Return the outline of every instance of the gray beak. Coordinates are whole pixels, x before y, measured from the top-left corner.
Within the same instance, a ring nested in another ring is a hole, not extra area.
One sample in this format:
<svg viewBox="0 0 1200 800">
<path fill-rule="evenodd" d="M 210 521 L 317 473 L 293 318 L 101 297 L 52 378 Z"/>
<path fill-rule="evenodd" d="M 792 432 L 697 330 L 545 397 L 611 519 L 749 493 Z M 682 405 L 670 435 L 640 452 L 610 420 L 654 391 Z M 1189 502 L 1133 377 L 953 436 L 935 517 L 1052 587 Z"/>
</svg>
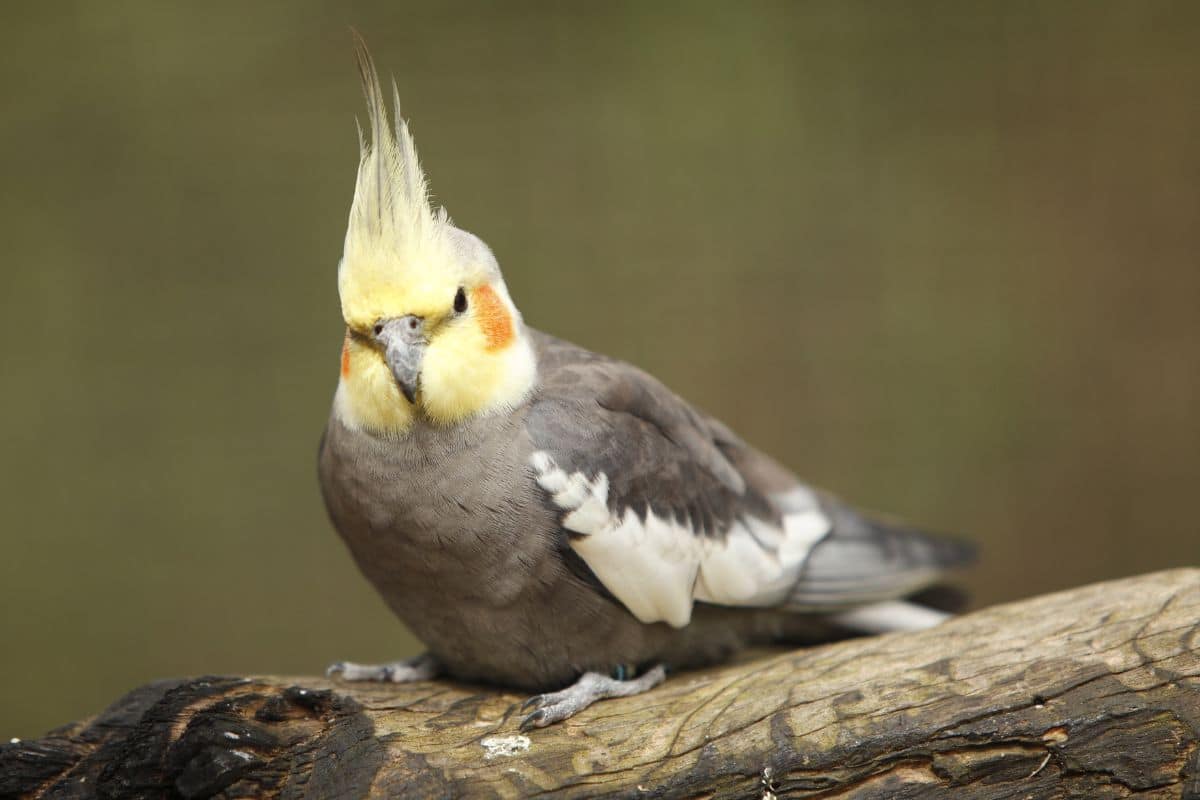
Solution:
<svg viewBox="0 0 1200 800">
<path fill-rule="evenodd" d="M 386 360 L 401 391 L 410 403 L 415 403 L 415 397 L 418 389 L 424 352 L 427 342 L 424 330 L 424 319 L 414 315 L 408 315 L 401 317 L 379 321 L 375 327 L 375 339 L 383 347 Z"/>
</svg>

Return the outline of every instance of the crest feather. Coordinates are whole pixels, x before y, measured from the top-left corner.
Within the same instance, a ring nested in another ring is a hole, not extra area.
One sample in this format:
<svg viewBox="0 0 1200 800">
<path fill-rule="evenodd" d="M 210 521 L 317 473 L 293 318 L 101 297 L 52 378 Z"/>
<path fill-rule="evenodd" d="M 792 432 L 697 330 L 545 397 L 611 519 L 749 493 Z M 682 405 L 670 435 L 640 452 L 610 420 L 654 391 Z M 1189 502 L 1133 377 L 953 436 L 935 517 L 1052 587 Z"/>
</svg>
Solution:
<svg viewBox="0 0 1200 800">
<path fill-rule="evenodd" d="M 398 256 L 403 260 L 439 255 L 443 248 L 448 219 L 443 208 L 435 212 L 430 203 L 427 185 L 408 126 L 400 115 L 398 91 L 393 80 L 393 103 L 396 119 L 391 123 L 376 67 L 362 38 L 355 31 L 355 52 L 367 106 L 369 141 L 365 137 L 359 124 L 360 161 L 345 243 L 345 257 L 389 255 Z"/>
</svg>

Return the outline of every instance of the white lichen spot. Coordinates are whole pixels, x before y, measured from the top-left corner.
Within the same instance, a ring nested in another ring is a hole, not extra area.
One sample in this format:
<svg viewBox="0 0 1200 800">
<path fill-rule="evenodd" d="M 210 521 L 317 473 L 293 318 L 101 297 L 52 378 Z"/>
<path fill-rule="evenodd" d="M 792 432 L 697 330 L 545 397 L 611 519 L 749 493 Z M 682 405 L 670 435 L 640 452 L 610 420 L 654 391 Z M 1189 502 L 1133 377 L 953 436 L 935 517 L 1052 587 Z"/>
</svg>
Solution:
<svg viewBox="0 0 1200 800">
<path fill-rule="evenodd" d="M 247 752 L 239 750 L 231 751 L 233 755 L 243 760 L 244 761 L 249 762 L 253 760 L 253 755 Z"/>
<path fill-rule="evenodd" d="M 240 738 L 238 734 L 230 731 L 226 731 L 223 735 L 227 738 L 236 741 Z"/>
<path fill-rule="evenodd" d="M 482 738 L 481 743 L 485 751 L 485 758 L 490 759 L 501 757 L 511 757 L 529 750 L 531 745 L 531 739 L 524 735 L 510 735 L 508 736 L 494 736 Z"/>
<path fill-rule="evenodd" d="M 760 779 L 762 790 L 760 800 L 777 800 L 777 786 L 775 781 L 774 768 L 768 765 L 763 768 Z"/>
<path fill-rule="evenodd" d="M 9 743 L 12 744 L 19 744 L 22 740 L 18 737 L 14 737 L 12 738 L 11 738 Z"/>
</svg>

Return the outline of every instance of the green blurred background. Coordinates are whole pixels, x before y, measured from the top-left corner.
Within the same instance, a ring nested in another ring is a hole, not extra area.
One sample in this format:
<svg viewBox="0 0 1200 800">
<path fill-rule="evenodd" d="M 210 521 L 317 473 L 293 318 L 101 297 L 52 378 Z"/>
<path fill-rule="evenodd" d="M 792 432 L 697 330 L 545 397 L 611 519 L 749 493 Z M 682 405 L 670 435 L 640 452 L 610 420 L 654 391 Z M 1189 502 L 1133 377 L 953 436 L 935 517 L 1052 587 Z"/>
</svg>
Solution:
<svg viewBox="0 0 1200 800">
<path fill-rule="evenodd" d="M 100 709 L 124 690 L 155 677 L 196 673 L 316 673 L 335 658 L 388 659 L 418 648 L 366 586 L 326 520 L 315 483 L 315 450 L 336 379 L 341 334 L 334 280 L 357 158 L 354 118 L 362 109 L 348 25 L 364 32 L 384 73 L 394 72 L 435 192 L 460 224 L 491 243 L 531 324 L 640 364 L 817 483 L 862 504 L 977 538 L 985 556 L 970 581 L 980 604 L 1196 561 L 1200 461 L 1200 5 L 1189 3 L 402 4 L 398 3 L 159 4 L 149 3 L 11 4 L 0 14 L 3 268 L 0 272 L 2 557 L 0 564 L 0 736 L 27 736 Z"/>
</svg>

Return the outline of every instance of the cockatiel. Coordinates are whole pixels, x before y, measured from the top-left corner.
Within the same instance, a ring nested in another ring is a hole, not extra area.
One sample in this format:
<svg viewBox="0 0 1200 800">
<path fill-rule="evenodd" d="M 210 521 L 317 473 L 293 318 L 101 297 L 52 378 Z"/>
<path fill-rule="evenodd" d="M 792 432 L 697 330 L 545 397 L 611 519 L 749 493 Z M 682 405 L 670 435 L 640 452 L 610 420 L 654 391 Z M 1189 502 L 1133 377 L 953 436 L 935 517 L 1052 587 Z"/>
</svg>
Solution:
<svg viewBox="0 0 1200 800">
<path fill-rule="evenodd" d="M 814 489 L 636 367 L 535 331 L 523 322 L 488 246 L 432 208 L 410 133 L 400 114 L 392 126 L 372 59 L 360 43 L 358 57 L 367 101 L 370 141 L 360 140 L 360 165 L 337 282 L 346 331 L 337 388 L 319 454 L 319 478 L 330 517 L 362 570 L 392 609 L 429 648 L 424 656 L 384 665 L 334 664 L 329 671 L 346 680 L 411 681 L 442 674 L 540 692 L 527 703 L 522 728 L 545 726 L 573 715 L 598 699 L 646 692 L 664 679 L 665 669 L 706 665 L 754 643 L 818 640 L 840 631 L 878 632 L 929 627 L 946 615 L 907 600 L 971 559 L 970 546 L 871 519 Z"/>
</svg>

